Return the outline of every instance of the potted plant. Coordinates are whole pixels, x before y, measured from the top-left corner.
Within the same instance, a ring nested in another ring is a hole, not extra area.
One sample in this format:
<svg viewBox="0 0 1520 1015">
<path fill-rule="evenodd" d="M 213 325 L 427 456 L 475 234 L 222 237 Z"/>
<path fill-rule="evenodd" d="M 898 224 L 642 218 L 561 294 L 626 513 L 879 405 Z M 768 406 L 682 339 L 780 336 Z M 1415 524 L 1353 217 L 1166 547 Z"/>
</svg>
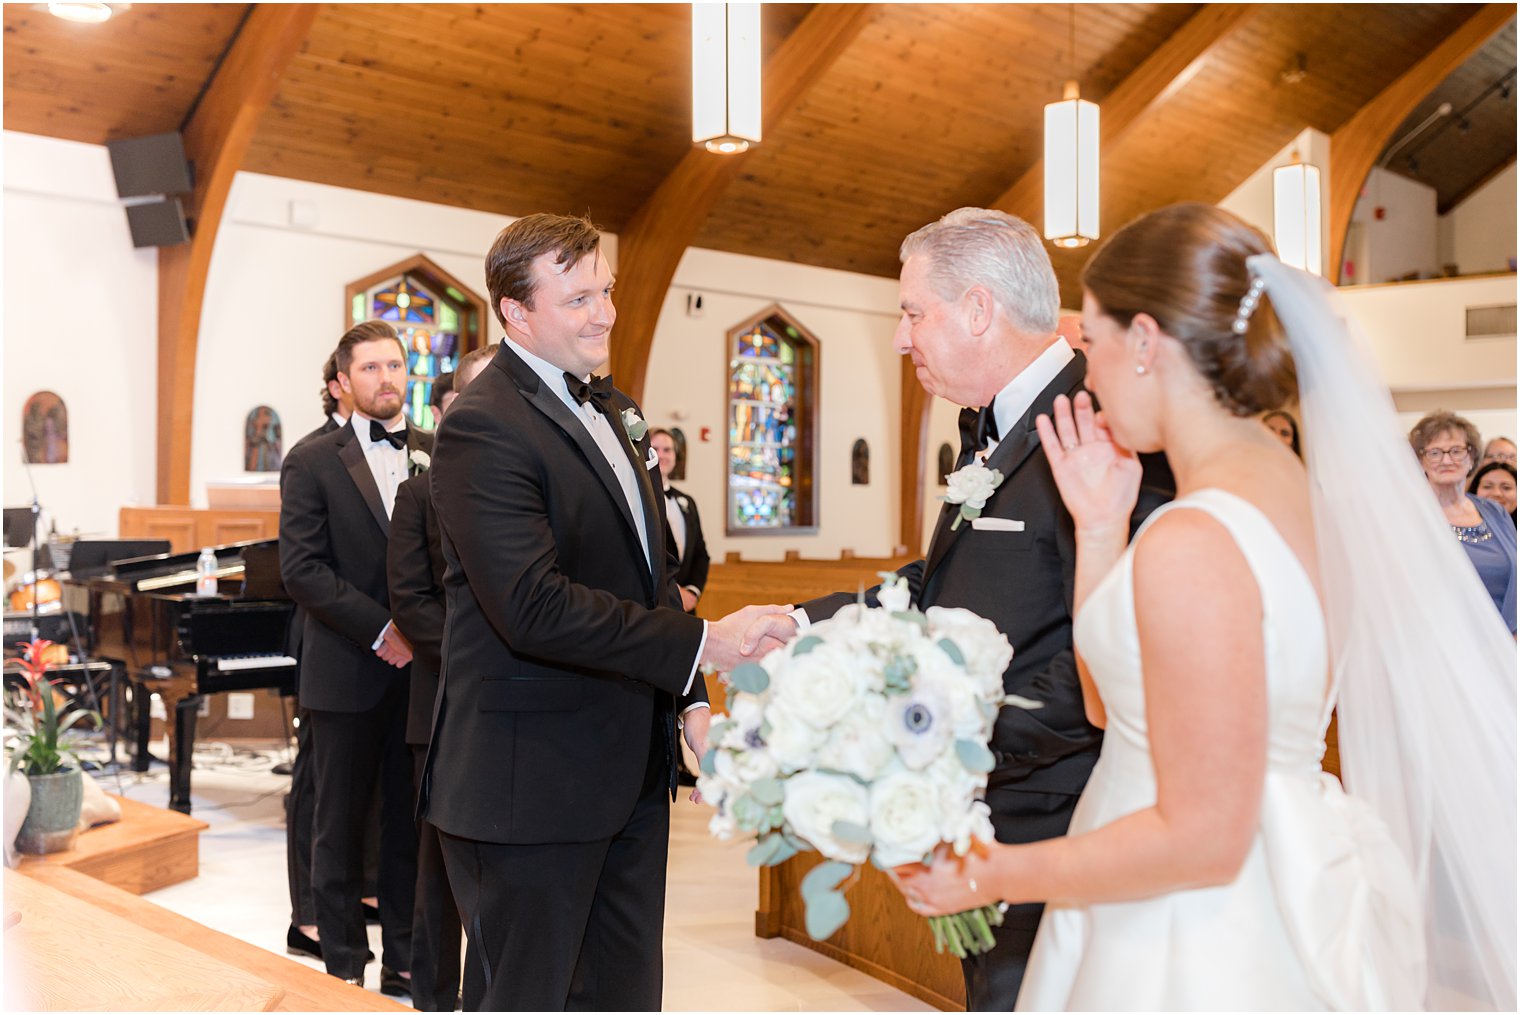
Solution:
<svg viewBox="0 0 1520 1015">
<path fill-rule="evenodd" d="M 10 744 L 10 772 L 20 771 L 28 780 L 32 800 L 15 846 L 22 853 L 39 854 L 57 852 L 71 848 L 80 818 L 83 792 L 81 767 L 72 747 L 70 730 L 84 718 L 98 719 L 93 712 L 78 708 L 59 710 L 52 681 L 47 680 L 51 643 L 41 639 L 23 647 L 22 672 L 27 684 L 25 695 L 16 707 L 7 706 L 7 720 L 14 730 L 14 739 Z"/>
</svg>

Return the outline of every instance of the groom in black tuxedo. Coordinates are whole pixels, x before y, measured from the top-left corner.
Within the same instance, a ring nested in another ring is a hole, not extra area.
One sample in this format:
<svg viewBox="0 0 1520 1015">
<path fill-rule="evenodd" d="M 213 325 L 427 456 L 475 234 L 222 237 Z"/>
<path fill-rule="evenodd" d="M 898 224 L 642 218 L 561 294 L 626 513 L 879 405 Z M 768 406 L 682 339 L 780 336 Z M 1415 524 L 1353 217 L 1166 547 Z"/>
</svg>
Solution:
<svg viewBox="0 0 1520 1015">
<path fill-rule="evenodd" d="M 441 831 L 445 862 L 472 948 L 482 964 L 488 1010 L 654 1010 L 661 1004 L 663 915 L 676 714 L 682 712 L 691 748 L 704 752 L 708 717 L 699 663 L 732 669 L 744 631 L 765 608 L 753 607 L 713 624 L 683 612 L 669 555 L 659 477 L 638 406 L 591 371 L 608 358 L 613 279 L 595 228 L 584 219 L 532 214 L 503 229 L 486 258 L 491 303 L 507 334 L 492 362 L 449 407 L 429 470 L 445 561 L 446 615 L 441 679 L 418 811 Z"/>
<path fill-rule="evenodd" d="M 403 414 L 407 353 L 392 326 L 377 320 L 353 326 L 342 338 L 335 353 L 338 381 L 353 396 L 354 410 L 348 425 L 302 443 L 286 458 L 281 481 L 280 556 L 284 586 L 306 615 L 300 661 L 302 703 L 310 722 L 309 744 L 315 792 L 312 880 L 322 957 L 330 974 L 362 984 L 368 949 L 362 908 L 364 840 L 369 810 L 378 781 L 381 807 L 378 889 L 383 948 L 381 986 L 386 993 L 406 993 L 411 960 L 411 923 L 417 837 L 412 819 L 411 765 L 404 738 L 411 647 L 392 622 L 387 585 L 386 546 L 396 490 L 412 468 L 411 454 L 431 450 L 431 435 L 408 424 Z"/>
<path fill-rule="evenodd" d="M 1062 503 L 1034 426 L 1037 415 L 1050 413 L 1055 397 L 1082 391 L 1086 358 L 1056 334 L 1059 297 L 1057 281 L 1038 234 L 1026 222 L 1000 212 L 964 207 L 911 234 L 901 246 L 901 319 L 894 339 L 897 350 L 912 357 L 919 381 L 929 393 L 962 404 L 960 468 L 979 462 L 1003 475 L 978 517 L 952 526 L 961 508 L 948 502 L 942 511 L 926 558 L 901 568 L 918 606 L 964 607 L 993 622 L 1014 647 L 1013 659 L 1004 677 L 1005 690 L 1042 703 L 1037 711 L 1005 706 L 999 714 L 991 744 L 997 764 L 988 781 L 987 800 L 999 842 L 1029 842 L 1063 835 L 1100 750 L 1102 732 L 1087 722 L 1071 640 L 1075 544 L 1072 519 Z M 1010 907 L 992 952 L 963 961 L 969 1011 L 1012 1011 L 1043 907 L 1036 904 Z M 856 593 L 839 593 L 803 603 L 790 618 L 764 618 L 755 629 L 788 638 L 796 625 L 825 619 L 856 599 Z M 1171 479 L 1160 456 L 1148 456 L 1147 473 L 1132 525 L 1170 497 Z M 866 597 L 876 606 L 875 588 Z"/>
</svg>

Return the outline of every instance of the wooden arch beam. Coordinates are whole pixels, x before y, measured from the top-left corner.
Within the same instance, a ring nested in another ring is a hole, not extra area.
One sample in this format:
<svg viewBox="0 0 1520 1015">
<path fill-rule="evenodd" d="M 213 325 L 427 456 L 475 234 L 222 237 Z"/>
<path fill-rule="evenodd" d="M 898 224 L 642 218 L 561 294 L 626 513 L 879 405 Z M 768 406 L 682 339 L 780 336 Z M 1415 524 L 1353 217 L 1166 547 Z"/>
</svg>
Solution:
<svg viewBox="0 0 1520 1015">
<path fill-rule="evenodd" d="M 1100 151 L 1108 149 L 1149 110 L 1182 87 L 1195 75 L 1212 49 L 1255 16 L 1262 9 L 1260 4 L 1213 3 L 1203 7 L 1100 101 Z M 1040 158 L 990 206 L 1034 223 L 1043 210 L 1044 166 Z"/>
<path fill-rule="evenodd" d="M 656 188 L 618 235 L 617 316 L 609 366 L 620 388 L 637 400 L 642 397 L 651 347 L 659 315 L 679 261 L 731 181 L 737 176 L 750 155 L 717 155 L 694 146 Z M 761 119 L 767 134 L 773 135 L 783 117 L 799 103 L 869 21 L 874 12 L 872 4 L 817 4 L 764 65 Z"/>
<path fill-rule="evenodd" d="M 165 505 L 190 503 L 191 434 L 198 335 L 205 289 L 214 244 L 232 181 L 247 151 L 260 116 L 272 101 L 285 68 L 304 42 L 319 5 L 259 3 L 253 7 L 182 128 L 186 156 L 194 164 L 195 186 L 186 215 L 193 220 L 191 241 L 158 251 L 157 500 Z"/>
<path fill-rule="evenodd" d="M 1332 281 L 1339 283 L 1343 265 L 1344 243 L 1356 202 L 1365 181 L 1392 134 L 1430 92 L 1517 15 L 1515 4 L 1487 3 L 1362 108 L 1332 134 L 1329 193 Z"/>
</svg>

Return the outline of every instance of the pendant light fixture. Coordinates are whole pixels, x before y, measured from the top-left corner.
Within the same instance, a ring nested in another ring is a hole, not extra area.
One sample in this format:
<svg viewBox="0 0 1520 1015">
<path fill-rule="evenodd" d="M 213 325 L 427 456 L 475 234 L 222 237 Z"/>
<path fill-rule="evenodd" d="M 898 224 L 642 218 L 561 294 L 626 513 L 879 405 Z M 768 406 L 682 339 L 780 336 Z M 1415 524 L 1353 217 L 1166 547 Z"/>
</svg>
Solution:
<svg viewBox="0 0 1520 1015">
<path fill-rule="evenodd" d="M 692 7 L 692 143 L 704 144 L 707 150 L 721 154 L 739 154 L 761 140 L 760 73 L 760 4 L 694 3 Z"/>
<path fill-rule="evenodd" d="M 1296 149 L 1290 165 L 1277 167 L 1273 172 L 1273 194 L 1274 236 L 1279 258 L 1286 264 L 1317 275 L 1322 273 L 1322 242 L 1320 172 L 1318 167 L 1302 162 Z"/>
<path fill-rule="evenodd" d="M 1058 246 L 1071 248 L 1083 246 L 1099 237 L 1099 110 L 1096 104 L 1081 99 L 1076 79 L 1075 40 L 1075 4 L 1070 6 L 1070 62 L 1073 78 L 1067 82 L 1062 100 L 1045 106 L 1045 171 L 1044 236 Z"/>
</svg>

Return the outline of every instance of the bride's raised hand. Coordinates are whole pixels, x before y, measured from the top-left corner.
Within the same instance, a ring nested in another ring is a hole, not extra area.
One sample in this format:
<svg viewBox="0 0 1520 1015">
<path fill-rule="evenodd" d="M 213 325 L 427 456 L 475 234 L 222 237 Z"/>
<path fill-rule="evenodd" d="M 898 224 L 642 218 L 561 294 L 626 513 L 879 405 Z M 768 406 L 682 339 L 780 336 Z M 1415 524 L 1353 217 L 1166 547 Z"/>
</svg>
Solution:
<svg viewBox="0 0 1520 1015">
<path fill-rule="evenodd" d="M 1091 395 L 1083 390 L 1072 400 L 1063 395 L 1057 397 L 1053 406 L 1054 420 L 1043 414 L 1036 419 L 1036 426 L 1060 493 L 1079 531 L 1121 526 L 1127 531 L 1130 517 L 1138 497 L 1142 468 L 1134 453 L 1114 443 L 1101 413 L 1095 411 Z"/>
</svg>

